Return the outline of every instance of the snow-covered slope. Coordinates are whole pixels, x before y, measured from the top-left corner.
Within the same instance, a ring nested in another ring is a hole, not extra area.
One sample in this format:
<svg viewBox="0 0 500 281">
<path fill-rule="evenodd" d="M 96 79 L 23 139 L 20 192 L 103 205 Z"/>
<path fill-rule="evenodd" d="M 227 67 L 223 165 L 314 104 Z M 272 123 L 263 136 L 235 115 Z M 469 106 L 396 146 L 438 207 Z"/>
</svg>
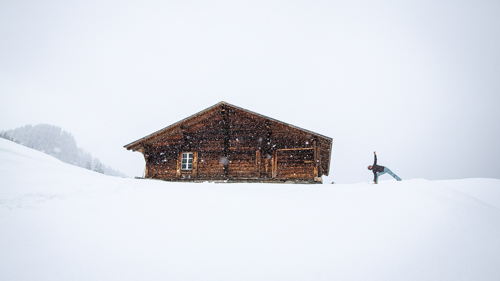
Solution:
<svg viewBox="0 0 500 281">
<path fill-rule="evenodd" d="M 195 184 L 114 178 L 66 164 L 44 154 L 0 138 L 0 280 L 290 280 L 500 280 L 500 179 L 472 179 L 447 181 L 407 180 L 400 182 L 383 180 L 380 184 L 328 185 L 229 184 Z"/>
</svg>

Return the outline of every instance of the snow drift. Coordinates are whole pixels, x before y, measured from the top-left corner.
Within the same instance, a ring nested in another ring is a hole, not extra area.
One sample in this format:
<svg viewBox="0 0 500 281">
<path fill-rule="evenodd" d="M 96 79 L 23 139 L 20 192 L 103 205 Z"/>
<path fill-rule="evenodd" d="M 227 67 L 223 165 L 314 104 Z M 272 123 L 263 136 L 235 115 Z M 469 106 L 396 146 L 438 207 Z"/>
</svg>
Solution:
<svg viewBox="0 0 500 281">
<path fill-rule="evenodd" d="M 361 184 L 339 185 L 219 184 L 174 183 L 149 180 L 139 180 L 110 177 L 63 163 L 52 157 L 0 138 L 0 280 L 346 280 L 500 280 L 500 179 L 474 179 L 443 181 L 430 181 L 419 179 L 401 181 L 381 181 L 379 185 Z"/>
</svg>

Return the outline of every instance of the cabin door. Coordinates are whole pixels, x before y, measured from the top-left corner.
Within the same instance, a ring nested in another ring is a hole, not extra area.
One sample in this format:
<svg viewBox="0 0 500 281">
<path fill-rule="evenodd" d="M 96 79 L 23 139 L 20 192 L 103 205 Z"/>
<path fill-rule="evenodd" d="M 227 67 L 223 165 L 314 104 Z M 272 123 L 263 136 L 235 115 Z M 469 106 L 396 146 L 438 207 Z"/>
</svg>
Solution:
<svg viewBox="0 0 500 281">
<path fill-rule="evenodd" d="M 261 151 L 257 151 L 256 154 L 256 165 L 257 173 L 259 178 L 272 178 L 273 176 L 273 166 L 274 160 L 273 156 L 269 153 L 261 153 Z"/>
</svg>

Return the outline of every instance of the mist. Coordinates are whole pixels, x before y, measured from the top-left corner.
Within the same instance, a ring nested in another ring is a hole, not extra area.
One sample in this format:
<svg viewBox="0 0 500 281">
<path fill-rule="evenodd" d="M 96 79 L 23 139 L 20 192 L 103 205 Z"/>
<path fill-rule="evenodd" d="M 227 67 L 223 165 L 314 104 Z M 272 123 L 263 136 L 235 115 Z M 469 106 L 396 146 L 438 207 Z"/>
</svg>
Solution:
<svg viewBox="0 0 500 281">
<path fill-rule="evenodd" d="M 373 174 L 365 168 L 373 162 L 373 151 L 377 151 L 379 165 L 387 166 L 403 179 L 423 178 L 432 180 L 480 177 L 500 178 L 500 173 L 493 163 L 500 158 L 499 110 L 500 98 L 500 23 L 498 18 L 500 3 L 496 1 L 413 1 L 403 3 L 391 1 L 150 1 L 128 2 L 106 0 L 102 1 L 3 1 L 0 6 L 0 131 L 43 123 L 58 126 L 71 133 L 81 147 L 110 166 L 130 176 L 142 176 L 145 161 L 140 153 L 128 151 L 122 146 L 222 101 L 334 138 L 330 174 L 323 182 L 350 183 L 371 181 Z"/>
</svg>

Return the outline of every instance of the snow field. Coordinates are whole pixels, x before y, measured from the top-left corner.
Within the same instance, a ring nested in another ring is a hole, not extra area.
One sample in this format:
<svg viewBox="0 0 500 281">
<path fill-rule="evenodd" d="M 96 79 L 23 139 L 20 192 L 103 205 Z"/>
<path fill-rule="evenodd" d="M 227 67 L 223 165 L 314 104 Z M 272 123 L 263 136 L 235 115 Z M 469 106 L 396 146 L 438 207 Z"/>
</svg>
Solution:
<svg viewBox="0 0 500 281">
<path fill-rule="evenodd" d="M 0 138 L 0 280 L 394 280 L 500 280 L 500 179 L 472 179 L 447 181 L 407 180 L 400 182 L 383 180 L 379 184 L 321 185 L 173 183 L 157 181 L 114 178 L 63 163 L 49 156 Z"/>
</svg>

